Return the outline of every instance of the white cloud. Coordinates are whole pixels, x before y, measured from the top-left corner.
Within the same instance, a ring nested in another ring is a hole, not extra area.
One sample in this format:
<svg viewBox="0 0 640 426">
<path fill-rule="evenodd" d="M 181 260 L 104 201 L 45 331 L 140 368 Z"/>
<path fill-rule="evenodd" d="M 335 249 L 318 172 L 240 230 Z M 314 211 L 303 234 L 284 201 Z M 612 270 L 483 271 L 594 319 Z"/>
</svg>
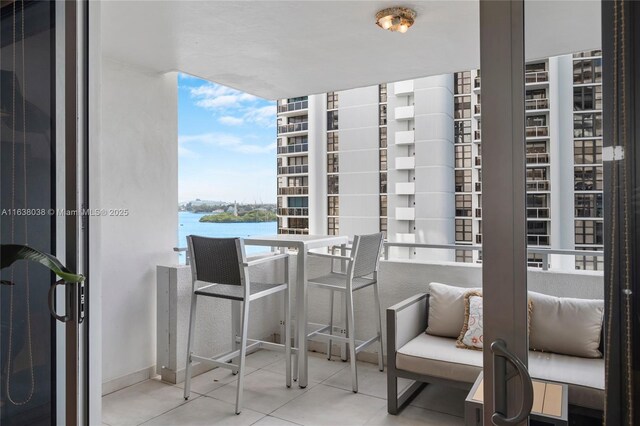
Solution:
<svg viewBox="0 0 640 426">
<path fill-rule="evenodd" d="M 244 120 L 266 127 L 274 127 L 276 122 L 276 105 L 266 105 L 268 106 L 257 107 L 251 108 L 246 111 L 244 115 Z"/>
<path fill-rule="evenodd" d="M 179 146 L 184 147 L 185 144 L 197 143 L 210 145 L 245 154 L 258 154 L 271 152 L 275 150 L 276 146 L 275 142 L 267 145 L 249 144 L 239 137 L 234 135 L 222 133 L 203 133 L 205 134 L 191 135 L 185 135 L 179 136 Z"/>
<path fill-rule="evenodd" d="M 258 99 L 254 96 L 234 89 L 212 83 L 208 83 L 200 86 L 191 88 L 190 93 L 193 98 L 197 99 L 196 104 L 201 107 L 209 109 L 222 109 L 230 107 L 241 107 L 243 102 L 252 102 Z"/>
<path fill-rule="evenodd" d="M 231 126 L 238 126 L 244 124 L 244 119 L 240 117 L 228 116 L 223 116 L 218 119 L 220 123 Z"/>
</svg>

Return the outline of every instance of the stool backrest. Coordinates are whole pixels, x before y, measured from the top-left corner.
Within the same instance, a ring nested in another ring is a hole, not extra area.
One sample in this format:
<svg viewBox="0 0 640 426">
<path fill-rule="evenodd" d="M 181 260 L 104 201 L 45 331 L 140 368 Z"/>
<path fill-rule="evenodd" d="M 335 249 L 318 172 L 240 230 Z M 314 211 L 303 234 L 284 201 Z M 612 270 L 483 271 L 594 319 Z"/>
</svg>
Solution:
<svg viewBox="0 0 640 426">
<path fill-rule="evenodd" d="M 360 235 L 354 236 L 353 251 L 354 255 L 353 270 L 353 277 L 355 278 L 365 276 L 377 272 L 382 244 L 383 242 L 383 233 L 374 233 L 376 234 Z"/>
<path fill-rule="evenodd" d="M 246 261 L 243 244 L 241 238 L 213 238 L 191 235 L 187 236 L 188 247 L 192 268 L 193 281 L 201 281 L 218 284 L 243 285 L 244 269 L 243 265 Z"/>
</svg>

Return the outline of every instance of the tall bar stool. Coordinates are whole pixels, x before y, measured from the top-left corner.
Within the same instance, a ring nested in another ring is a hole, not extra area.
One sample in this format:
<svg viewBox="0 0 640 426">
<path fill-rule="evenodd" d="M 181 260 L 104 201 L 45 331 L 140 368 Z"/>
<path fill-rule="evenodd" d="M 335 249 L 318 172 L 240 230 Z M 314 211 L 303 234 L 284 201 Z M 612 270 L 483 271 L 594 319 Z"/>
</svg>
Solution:
<svg viewBox="0 0 640 426">
<path fill-rule="evenodd" d="M 192 362 L 196 361 L 221 368 L 231 369 L 233 373 L 238 375 L 238 380 L 235 411 L 238 415 L 242 409 L 245 362 L 247 350 L 258 348 L 285 352 L 286 376 L 286 386 L 291 387 L 291 352 L 289 272 L 289 254 L 274 255 L 247 262 L 243 240 L 239 238 L 210 238 L 191 235 L 187 237 L 189 255 L 191 260 L 192 278 L 192 291 L 187 349 L 186 375 L 183 398 L 188 399 L 190 395 Z M 242 303 L 242 313 L 240 323 L 236 317 L 232 321 L 232 351 L 209 358 L 193 354 L 191 350 L 194 339 L 197 301 L 199 297 L 211 297 L 231 300 L 233 305 Z M 284 302 L 285 318 L 284 345 L 247 338 L 248 329 L 250 302 L 280 292 L 284 292 Z M 278 260 L 284 259 L 284 283 L 272 284 L 252 283 L 249 277 L 249 266 Z"/>
<path fill-rule="evenodd" d="M 330 317 L 329 324 L 306 335 L 309 340 L 321 339 L 327 341 L 327 357 L 331 360 L 331 348 L 332 340 L 348 344 L 352 381 L 352 391 L 358 393 L 356 354 L 375 342 L 379 342 L 378 355 L 379 370 L 384 372 L 383 355 L 382 328 L 381 310 L 377 277 L 378 273 L 380 253 L 384 236 L 380 233 L 372 234 L 355 236 L 350 256 L 316 253 L 310 252 L 309 255 L 330 258 L 332 262 L 332 268 L 329 274 L 308 280 L 308 285 L 330 291 Z M 373 286 L 374 304 L 373 308 L 376 316 L 377 334 L 365 341 L 355 340 L 355 323 L 353 303 L 354 292 Z M 333 334 L 333 301 L 335 292 L 340 292 L 345 295 L 346 307 L 346 337 L 338 336 Z M 337 272 L 333 270 L 333 260 L 338 260 L 346 263 L 346 272 Z"/>
</svg>

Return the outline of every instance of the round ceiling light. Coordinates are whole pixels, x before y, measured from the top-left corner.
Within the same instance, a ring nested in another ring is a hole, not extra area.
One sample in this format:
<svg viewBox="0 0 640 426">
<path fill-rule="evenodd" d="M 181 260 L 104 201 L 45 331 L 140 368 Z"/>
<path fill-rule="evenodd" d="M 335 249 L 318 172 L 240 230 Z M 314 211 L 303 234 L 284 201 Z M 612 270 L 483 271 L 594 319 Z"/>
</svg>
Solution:
<svg viewBox="0 0 640 426">
<path fill-rule="evenodd" d="M 376 14 L 376 24 L 383 29 L 395 32 L 405 33 L 413 24 L 417 13 L 411 9 L 403 7 L 393 7 L 391 8 L 383 9 Z"/>
</svg>

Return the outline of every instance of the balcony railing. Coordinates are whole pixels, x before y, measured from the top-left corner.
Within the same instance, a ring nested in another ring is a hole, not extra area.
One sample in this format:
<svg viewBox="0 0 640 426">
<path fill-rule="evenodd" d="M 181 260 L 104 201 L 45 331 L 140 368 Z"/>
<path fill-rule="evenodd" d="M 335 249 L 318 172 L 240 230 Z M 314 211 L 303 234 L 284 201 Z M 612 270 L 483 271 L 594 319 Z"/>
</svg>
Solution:
<svg viewBox="0 0 640 426">
<path fill-rule="evenodd" d="M 278 167 L 278 173 L 279 175 L 288 174 L 295 174 L 308 173 L 308 165 L 295 165 L 293 166 L 284 166 Z"/>
<path fill-rule="evenodd" d="M 481 78 L 480 76 L 476 76 L 474 79 L 474 88 L 480 88 L 481 82 Z"/>
<path fill-rule="evenodd" d="M 305 207 L 291 207 L 287 208 L 278 208 L 277 210 L 277 214 L 281 216 L 308 216 L 309 209 Z"/>
<path fill-rule="evenodd" d="M 294 144 L 292 145 L 281 146 L 277 148 L 278 154 L 283 154 L 298 153 L 307 152 L 308 150 L 308 144 Z"/>
<path fill-rule="evenodd" d="M 482 244 L 482 234 L 477 234 L 475 238 L 476 242 L 476 244 Z"/>
<path fill-rule="evenodd" d="M 474 107 L 474 114 L 481 114 L 481 104 L 475 104 Z"/>
<path fill-rule="evenodd" d="M 475 141 L 479 141 L 481 138 L 481 131 L 479 130 L 475 130 L 474 133 L 474 139 Z"/>
<path fill-rule="evenodd" d="M 475 217 L 480 218 L 482 217 L 482 209 L 480 208 L 476 208 L 475 211 Z"/>
<path fill-rule="evenodd" d="M 527 237 L 528 245 L 533 246 L 548 246 L 550 243 L 550 239 L 549 235 L 532 235 L 530 233 Z"/>
<path fill-rule="evenodd" d="M 301 122 L 297 123 L 292 123 L 278 126 L 278 134 L 297 132 L 306 131 L 308 130 L 308 122 Z"/>
<path fill-rule="evenodd" d="M 305 101 L 301 101 L 293 102 L 278 106 L 278 113 L 283 113 L 287 112 L 300 110 L 309 108 L 308 107 L 308 102 L 306 99 Z"/>
<path fill-rule="evenodd" d="M 279 228 L 278 230 L 278 234 L 301 235 L 305 235 L 309 232 L 308 228 Z"/>
<path fill-rule="evenodd" d="M 545 98 L 540 98 L 536 99 L 529 99 L 525 100 L 525 109 L 528 110 L 537 110 L 548 109 L 549 107 L 549 100 Z"/>
<path fill-rule="evenodd" d="M 533 180 L 525 182 L 527 187 L 526 186 L 527 191 L 533 192 L 546 191 L 550 191 L 550 181 L 546 180 Z"/>
<path fill-rule="evenodd" d="M 278 188 L 278 195 L 307 195 L 308 193 L 308 186 L 293 186 L 291 187 L 282 187 Z"/>
<path fill-rule="evenodd" d="M 543 219 L 548 219 L 550 216 L 550 212 L 548 207 L 542 207 L 540 208 L 527 208 L 527 218 L 531 218 L 532 219 L 536 218 Z"/>
<path fill-rule="evenodd" d="M 526 156 L 526 163 L 529 164 L 548 164 L 549 162 L 549 154 L 547 153 L 527 153 Z"/>
<path fill-rule="evenodd" d="M 482 183 L 480 182 L 476 182 L 475 185 L 475 191 L 477 192 L 481 192 L 482 190 Z"/>
<path fill-rule="evenodd" d="M 549 133 L 549 129 L 548 126 L 527 126 L 526 129 L 526 137 L 547 137 Z"/>
<path fill-rule="evenodd" d="M 530 83 L 534 83 L 547 82 L 549 78 L 548 75 L 548 71 L 532 71 L 530 72 L 526 72 L 525 75 L 525 83 L 529 84 Z"/>
<path fill-rule="evenodd" d="M 481 156 L 476 156 L 475 159 L 475 166 L 481 166 L 482 161 L 481 160 Z"/>
</svg>

